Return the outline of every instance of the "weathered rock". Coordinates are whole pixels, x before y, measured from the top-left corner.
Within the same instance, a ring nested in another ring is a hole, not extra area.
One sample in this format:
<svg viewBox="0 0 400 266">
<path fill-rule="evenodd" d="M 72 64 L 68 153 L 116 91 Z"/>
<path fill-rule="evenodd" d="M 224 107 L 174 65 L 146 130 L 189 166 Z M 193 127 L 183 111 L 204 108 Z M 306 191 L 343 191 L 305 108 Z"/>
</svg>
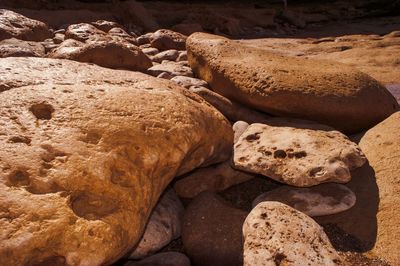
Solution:
<svg viewBox="0 0 400 266">
<path fill-rule="evenodd" d="M 208 192 L 203 192 L 192 201 L 185 211 L 182 235 L 182 239 L 185 251 L 194 265 L 242 265 L 242 257 L 243 249 L 241 228 L 246 217 L 247 213 L 241 210 L 233 208 L 220 197 L 215 194 Z"/>
<path fill-rule="evenodd" d="M 161 73 L 156 77 L 159 78 L 170 80 L 173 76 L 170 74 L 166 72 L 163 72 Z"/>
<path fill-rule="evenodd" d="M 0 57 L 4 58 L 5 57 L 41 57 L 45 55 L 45 50 L 42 44 L 37 42 L 33 42 L 25 41 L 13 38 L 9 39 L 6 39 L 2 41 L 0 41 Z"/>
<path fill-rule="evenodd" d="M 186 88 L 190 88 L 191 86 L 202 87 L 206 87 L 209 85 L 204 80 L 200 80 L 200 79 L 183 76 L 175 76 L 170 80 Z"/>
<path fill-rule="evenodd" d="M 234 185 L 239 184 L 248 180 L 252 179 L 255 175 L 247 173 L 232 168 L 230 161 L 228 161 L 212 166 L 198 169 L 189 174 L 175 183 L 174 188 L 177 193 L 180 197 L 187 198 L 192 198 L 204 191 L 218 192 L 226 189 Z"/>
<path fill-rule="evenodd" d="M 149 44 L 150 44 L 152 37 L 153 33 L 149 32 L 151 33 L 147 33 L 138 37 L 137 40 L 140 45 Z"/>
<path fill-rule="evenodd" d="M 181 253 L 177 252 L 162 252 L 146 258 L 138 262 L 130 261 L 124 264 L 124 266 L 191 266 L 189 258 L 185 255 Z"/>
<path fill-rule="evenodd" d="M 187 51 L 181 51 L 177 59 L 175 60 L 179 62 L 182 61 L 187 61 L 188 59 L 187 55 Z"/>
<path fill-rule="evenodd" d="M 154 65 L 147 70 L 148 73 L 153 76 L 157 76 L 164 72 L 168 74 L 172 77 L 177 76 L 182 76 L 193 77 L 193 73 L 191 68 L 186 66 L 182 66 L 182 65 L 176 62 L 170 61 L 164 61 L 160 64 Z"/>
<path fill-rule="evenodd" d="M 152 57 L 152 61 L 154 61 L 160 63 L 164 60 L 174 61 L 178 58 L 179 54 L 179 53 L 177 50 L 171 49 L 172 50 L 168 50 L 158 53 Z"/>
<path fill-rule="evenodd" d="M 46 24 L 42 22 L 28 18 L 18 13 L 8 10 L 4 9 L 0 9 L 0 41 L 5 39 L 14 38 L 29 41 L 42 41 L 46 39 L 51 37 L 51 33 L 48 28 Z"/>
<path fill-rule="evenodd" d="M 260 113 L 254 110 L 248 108 L 226 98 L 225 97 L 206 88 L 197 86 L 192 86 L 188 89 L 200 96 L 216 108 L 230 120 L 235 122 L 241 120 L 251 123 L 260 122 L 265 122 L 269 117 L 268 115 Z"/>
<path fill-rule="evenodd" d="M 82 62 L 94 63 L 101 66 L 117 69 L 126 69 L 140 71 L 144 71 L 152 66 L 151 61 L 146 55 L 142 53 L 141 49 L 136 46 L 125 41 L 119 41 L 111 38 L 97 41 L 90 41 L 84 44 L 75 41 L 67 40 L 57 48 L 53 50 L 48 56 L 49 58 L 67 59 Z"/>
<path fill-rule="evenodd" d="M 319 125 L 307 124 L 312 129 L 302 128 L 302 124 L 298 124 L 300 128 L 285 126 L 271 126 L 263 124 L 251 124 L 240 137 L 234 147 L 234 156 L 233 154 L 234 167 L 238 169 L 263 175 L 283 183 L 295 186 L 304 187 L 311 186 L 327 182 L 334 182 L 345 183 L 351 180 L 350 171 L 363 165 L 367 161 L 359 147 L 340 132 L 334 130 L 330 131 L 321 130 Z"/>
<path fill-rule="evenodd" d="M 65 35 L 60 33 L 56 33 L 53 38 L 53 42 L 56 44 L 58 44 L 62 43 L 65 39 Z"/>
<path fill-rule="evenodd" d="M 243 225 L 244 247 L 244 265 L 248 266 L 267 265 L 275 266 L 276 265 L 343 265 L 342 260 L 332 246 L 323 230 L 313 219 L 302 213 L 284 204 L 277 202 L 262 202 L 255 207 L 247 217 Z"/>
<path fill-rule="evenodd" d="M 379 203 L 376 215 L 376 239 L 370 254 L 374 256 L 378 256 L 383 259 L 394 265 L 400 263 L 400 255 L 398 251 L 400 247 L 400 229 L 395 221 L 398 221 L 400 217 L 400 212 L 398 208 L 400 201 L 399 195 L 400 191 L 399 172 L 400 174 L 400 112 L 397 112 L 373 128 L 367 131 L 360 141 L 360 145 L 375 173 L 377 187 L 379 191 Z"/>
<path fill-rule="evenodd" d="M 254 207 L 261 202 L 266 201 L 275 201 L 283 203 L 310 216 L 318 216 L 334 214 L 345 211 L 353 207 L 356 201 L 356 196 L 350 189 L 343 185 L 332 183 L 328 183 L 306 188 L 297 188 L 288 186 L 284 186 L 262 194 L 253 201 L 253 207 Z"/>
<path fill-rule="evenodd" d="M 284 56 L 269 52 L 257 46 L 243 44 L 218 36 L 201 33 L 195 33 L 188 38 L 187 45 L 189 62 L 196 75 L 208 82 L 213 90 L 229 98 L 274 115 L 302 118 L 320 122 L 346 132 L 356 132 L 370 127 L 384 119 L 397 110 L 399 106 L 393 97 L 384 87 L 371 77 L 348 66 L 334 62 Z"/>
<path fill-rule="evenodd" d="M 201 165 L 207 165 L 226 160 L 230 150 L 233 136 L 230 125 L 221 114 L 195 95 L 170 82 L 133 72 L 112 70 L 66 60 L 54 60 L 38 58 L 0 58 L 1 83 L 10 90 L 1 92 L 2 128 L 1 142 L 0 207 L 1 216 L 5 218 L 0 220 L 0 265 L 42 264 L 91 265 L 110 264 L 131 249 L 140 238 L 148 218 L 161 193 L 174 176 L 184 174 Z"/>
<path fill-rule="evenodd" d="M 184 50 L 186 49 L 185 45 L 187 37 L 187 36 L 184 35 L 180 33 L 165 29 L 160 29 L 153 33 L 151 42 L 151 46 L 156 48 L 160 50 L 167 50 L 171 49 L 180 50 Z"/>
<path fill-rule="evenodd" d="M 104 32 L 108 32 L 112 29 L 117 27 L 121 28 L 121 25 L 116 22 L 112 21 L 102 20 L 97 20 L 97 21 L 90 23 L 98 29 Z"/>
<path fill-rule="evenodd" d="M 135 259 L 143 258 L 156 252 L 173 240 L 181 236 L 181 224 L 184 212 L 184 208 L 180 200 L 172 189 L 165 192 L 160 198 L 156 206 L 153 210 L 145 229 L 143 236 L 137 246 L 129 257 Z"/>
<path fill-rule="evenodd" d="M 94 26 L 90 24 L 86 23 L 79 23 L 81 24 L 76 24 L 70 25 L 67 29 L 65 33 L 65 39 L 73 39 L 79 41 L 84 42 L 89 39 L 94 37 L 95 36 L 103 36 L 107 34 Z"/>
<path fill-rule="evenodd" d="M 43 46 L 45 50 L 45 53 L 48 53 L 59 46 L 59 44 L 56 44 L 53 39 L 47 39 L 40 43 L 43 45 Z"/>
<path fill-rule="evenodd" d="M 132 44 L 137 45 L 138 43 L 134 36 L 131 35 L 126 32 L 126 31 L 119 27 L 116 27 L 109 30 L 108 33 L 109 36 L 118 37 Z"/>
<path fill-rule="evenodd" d="M 155 55 L 159 53 L 159 50 L 157 48 L 149 47 L 151 48 L 146 48 L 142 49 L 142 52 L 147 55 L 150 56 L 151 56 Z"/>
<path fill-rule="evenodd" d="M 239 120 L 233 124 L 232 128 L 234 132 L 234 143 L 236 143 L 239 139 L 240 137 L 245 131 L 249 126 L 249 124 L 247 122 Z"/>
</svg>

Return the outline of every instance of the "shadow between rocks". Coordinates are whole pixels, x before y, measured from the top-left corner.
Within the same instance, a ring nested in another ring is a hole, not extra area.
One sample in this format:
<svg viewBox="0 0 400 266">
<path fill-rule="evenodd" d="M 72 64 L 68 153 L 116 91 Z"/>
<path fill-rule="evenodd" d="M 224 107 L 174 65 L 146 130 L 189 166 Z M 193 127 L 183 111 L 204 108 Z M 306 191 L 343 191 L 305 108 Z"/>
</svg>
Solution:
<svg viewBox="0 0 400 266">
<path fill-rule="evenodd" d="M 377 236 L 377 214 L 379 203 L 379 190 L 376 182 L 375 171 L 367 162 L 364 166 L 352 172 L 352 180 L 346 184 L 356 195 L 357 199 L 356 204 L 350 209 L 344 212 L 332 215 L 322 216 L 314 218 L 319 224 L 325 228 L 325 231 L 334 246 L 338 251 L 365 252 L 371 250 L 375 244 Z"/>
</svg>

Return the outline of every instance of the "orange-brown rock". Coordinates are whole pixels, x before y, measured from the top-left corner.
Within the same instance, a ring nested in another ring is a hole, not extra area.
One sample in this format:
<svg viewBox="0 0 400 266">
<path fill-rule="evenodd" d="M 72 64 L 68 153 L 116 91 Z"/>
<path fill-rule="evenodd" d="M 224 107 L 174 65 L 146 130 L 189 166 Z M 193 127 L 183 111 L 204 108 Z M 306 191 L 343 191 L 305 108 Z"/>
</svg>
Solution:
<svg viewBox="0 0 400 266">
<path fill-rule="evenodd" d="M 131 249 L 140 238 L 147 219 L 159 196 L 174 176 L 183 174 L 199 166 L 226 160 L 230 153 L 233 135 L 231 127 L 221 114 L 199 97 L 166 80 L 156 79 L 144 74 L 126 71 L 111 70 L 71 61 L 34 58 L 25 58 L 16 62 L 0 58 L 0 73 L 13 72 L 3 76 L 2 82 L 10 89 L 1 93 L 1 110 L 0 195 L 0 265 L 41 265 L 105 265 L 111 263 Z M 5 69 L 14 63 L 15 68 L 10 71 Z M 27 80 L 17 82 L 20 78 Z"/>
<path fill-rule="evenodd" d="M 52 34 L 45 23 L 35 20 L 29 18 L 15 12 L 8 10 L 4 9 L 0 9 L 0 40 L 11 38 L 15 38 L 30 41 L 41 41 L 45 39 L 50 38 Z"/>
<path fill-rule="evenodd" d="M 59 47 L 54 50 L 47 56 L 51 58 L 67 59 L 82 62 L 94 63 L 101 66 L 117 69 L 126 69 L 140 71 L 146 70 L 152 66 L 151 60 L 136 46 L 124 40 L 111 38 L 113 37 L 104 37 L 98 39 L 100 40 L 93 39 L 84 43 L 82 43 L 73 39 L 68 39 L 62 43 Z"/>
<path fill-rule="evenodd" d="M 373 247 L 370 253 L 386 260 L 393 265 L 400 265 L 400 255 L 398 251 L 400 248 L 400 229 L 397 222 L 400 218 L 400 212 L 398 207 L 400 204 L 400 140 L 400 112 L 399 111 L 365 133 L 360 142 L 360 146 L 369 160 L 369 162 L 375 173 L 377 186 L 379 191 L 379 203 L 376 218 L 377 226 L 376 239 Z"/>
<path fill-rule="evenodd" d="M 269 52 L 254 45 L 241 44 L 219 36 L 201 33 L 195 33 L 188 38 L 187 45 L 189 62 L 195 73 L 210 84 L 213 90 L 233 100 L 239 101 L 255 108 L 275 115 L 294 117 L 317 121 L 334 127 L 344 132 L 356 132 L 370 127 L 383 120 L 398 109 L 399 105 L 394 98 L 384 87 L 371 77 L 346 65 L 329 61 L 290 57 Z"/>
<path fill-rule="evenodd" d="M 25 41 L 13 38 L 9 39 L 6 39 L 2 41 L 0 41 L 0 57 L 24 57 L 22 56 L 31 57 L 41 57 L 45 55 L 45 50 L 44 46 L 40 43 L 37 42 Z"/>
</svg>

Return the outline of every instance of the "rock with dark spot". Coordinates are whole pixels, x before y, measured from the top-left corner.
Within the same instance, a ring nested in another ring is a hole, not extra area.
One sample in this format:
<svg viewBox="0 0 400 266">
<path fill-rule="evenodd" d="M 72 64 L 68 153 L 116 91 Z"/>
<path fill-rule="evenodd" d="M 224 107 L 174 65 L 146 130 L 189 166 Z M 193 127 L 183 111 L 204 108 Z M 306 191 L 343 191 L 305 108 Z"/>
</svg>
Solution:
<svg viewBox="0 0 400 266">
<path fill-rule="evenodd" d="M 136 259 L 145 257 L 156 252 L 173 240 L 181 236 L 181 224 L 183 216 L 184 208 L 180 200 L 172 189 L 165 192 L 161 197 L 155 208 L 154 208 L 147 224 L 143 235 L 139 243 L 135 249 L 130 255 L 129 258 Z"/>
<path fill-rule="evenodd" d="M 1 93 L 0 180 L 0 265 L 109 265 L 134 248 L 142 236 L 148 219 L 161 194 L 174 177 L 187 173 L 198 167 L 204 167 L 228 160 L 231 150 L 233 133 L 229 122 L 215 109 L 196 95 L 171 82 L 136 72 L 110 69 L 72 61 L 30 57 L 26 58 L 0 58 Z"/>
<path fill-rule="evenodd" d="M 234 167 L 241 170 L 264 175 L 280 182 L 290 185 L 302 187 L 311 186 L 327 182 L 334 182 L 345 183 L 351 180 L 350 171 L 362 166 L 366 161 L 366 159 L 359 147 L 348 139 L 345 135 L 335 130 L 327 131 L 325 126 L 321 126 L 317 124 L 305 124 L 297 123 L 298 127 L 294 124 L 285 126 L 260 124 L 253 124 L 249 126 L 239 139 L 234 146 L 234 156 L 233 154 Z"/>
<path fill-rule="evenodd" d="M 234 132 L 234 143 L 236 143 L 239 139 L 240 137 L 245 131 L 249 126 L 249 124 L 247 122 L 239 120 L 233 124 L 232 128 Z"/>
<path fill-rule="evenodd" d="M 281 265 L 324 265 L 335 266 L 344 265 L 341 258 L 332 246 L 323 230 L 313 219 L 302 213 L 284 204 L 277 202 L 269 201 L 258 204 L 250 213 L 247 217 L 243 225 L 244 249 L 244 266 Z"/>
<path fill-rule="evenodd" d="M 243 251 L 242 234 L 242 226 L 247 214 L 246 212 L 232 207 L 221 198 L 215 194 L 208 192 L 203 192 L 193 200 L 185 211 L 182 235 L 182 240 L 186 253 L 190 258 L 193 264 L 201 266 L 218 265 L 242 265 L 242 255 Z"/>
<path fill-rule="evenodd" d="M 308 188 L 300 188 L 285 186 L 276 189 L 262 194 L 253 201 L 253 207 L 254 207 L 261 202 L 266 201 L 275 201 L 283 203 L 296 209 L 312 217 L 315 216 L 329 215 L 345 211 L 353 207 L 356 201 L 356 196 L 350 189 L 343 185 L 332 183 L 325 183 L 327 184 L 322 184 Z"/>
</svg>

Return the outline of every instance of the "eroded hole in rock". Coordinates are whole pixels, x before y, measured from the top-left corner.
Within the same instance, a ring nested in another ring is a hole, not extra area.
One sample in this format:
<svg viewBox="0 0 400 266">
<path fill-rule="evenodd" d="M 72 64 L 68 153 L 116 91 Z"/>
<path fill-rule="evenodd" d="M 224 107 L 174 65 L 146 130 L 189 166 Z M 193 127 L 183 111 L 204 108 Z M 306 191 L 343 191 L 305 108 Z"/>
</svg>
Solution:
<svg viewBox="0 0 400 266">
<path fill-rule="evenodd" d="M 305 151 L 302 151 L 294 153 L 294 156 L 297 158 L 302 158 L 307 156 L 307 153 Z"/>
<path fill-rule="evenodd" d="M 112 167 L 111 170 L 111 176 L 110 178 L 112 183 L 120 185 L 126 187 L 131 187 L 134 185 L 130 182 L 129 178 L 124 171 L 118 169 L 114 167 Z"/>
<path fill-rule="evenodd" d="M 322 167 L 316 167 L 312 169 L 311 169 L 309 173 L 309 176 L 314 177 L 318 175 L 323 174 L 321 173 L 323 169 Z"/>
<path fill-rule="evenodd" d="M 251 134 L 245 137 L 247 138 L 245 138 L 248 142 L 252 142 L 257 140 L 260 139 L 260 133 L 253 133 L 255 134 Z"/>
<path fill-rule="evenodd" d="M 8 178 L 10 185 L 15 186 L 26 186 L 30 184 L 30 180 L 29 175 L 25 170 L 15 170 L 17 171 L 13 171 L 8 177 Z"/>
<path fill-rule="evenodd" d="M 52 118 L 52 114 L 55 110 L 54 109 L 50 104 L 44 103 L 33 104 L 29 109 L 29 111 L 33 113 L 36 118 L 40 120 L 49 120 Z"/>
<path fill-rule="evenodd" d="M 92 194 L 84 192 L 83 193 L 71 197 L 71 207 L 75 214 L 80 217 L 84 218 L 88 220 L 95 220 L 100 219 L 115 212 L 118 209 L 117 204 L 118 203 L 113 200 L 105 197 Z"/>
<path fill-rule="evenodd" d="M 82 138 L 82 141 L 87 142 L 85 143 L 93 144 L 97 145 L 100 141 L 102 137 L 101 135 L 95 132 L 88 132 L 84 138 Z"/>
<path fill-rule="evenodd" d="M 24 143 L 28 145 L 31 143 L 31 139 L 29 137 L 23 136 L 12 136 L 14 137 L 10 137 L 9 142 L 14 143 Z"/>
<path fill-rule="evenodd" d="M 281 264 L 286 257 L 285 255 L 281 253 L 277 253 L 276 255 L 275 253 L 274 259 L 275 265 L 280 266 L 278 265 L 282 265 Z"/>
<path fill-rule="evenodd" d="M 287 157 L 287 155 L 285 151 L 283 150 L 277 150 L 275 151 L 274 152 L 274 158 L 282 158 L 282 159 Z"/>
</svg>

